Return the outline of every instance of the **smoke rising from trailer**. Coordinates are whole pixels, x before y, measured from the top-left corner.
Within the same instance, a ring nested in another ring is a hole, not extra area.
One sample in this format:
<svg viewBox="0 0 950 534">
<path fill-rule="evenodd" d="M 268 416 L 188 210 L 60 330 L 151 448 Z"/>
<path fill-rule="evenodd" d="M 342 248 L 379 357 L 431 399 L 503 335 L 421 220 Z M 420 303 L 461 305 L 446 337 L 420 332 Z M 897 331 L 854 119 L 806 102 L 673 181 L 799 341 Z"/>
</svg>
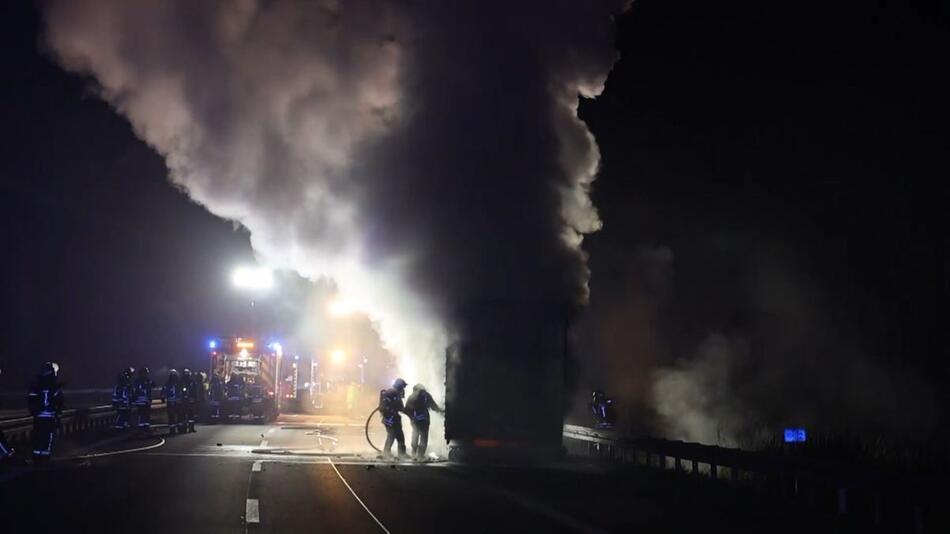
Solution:
<svg viewBox="0 0 950 534">
<path fill-rule="evenodd" d="M 93 77 L 101 97 L 129 119 L 137 135 L 165 157 L 173 183 L 214 214 L 246 226 L 259 259 L 272 267 L 291 269 L 310 279 L 332 277 L 343 298 L 375 320 L 385 344 L 399 357 L 401 373 L 438 391 L 451 308 L 472 300 L 513 299 L 548 301 L 570 310 L 586 300 L 588 272 L 580 245 L 584 235 L 597 230 L 601 223 L 587 193 L 600 161 L 596 143 L 576 112 L 579 98 L 599 95 L 614 60 L 612 16 L 624 10 L 624 0 L 405 2 L 363 0 L 300 2 L 264 1 L 203 1 L 51 0 L 45 3 L 46 45 L 63 68 Z"/>
</svg>

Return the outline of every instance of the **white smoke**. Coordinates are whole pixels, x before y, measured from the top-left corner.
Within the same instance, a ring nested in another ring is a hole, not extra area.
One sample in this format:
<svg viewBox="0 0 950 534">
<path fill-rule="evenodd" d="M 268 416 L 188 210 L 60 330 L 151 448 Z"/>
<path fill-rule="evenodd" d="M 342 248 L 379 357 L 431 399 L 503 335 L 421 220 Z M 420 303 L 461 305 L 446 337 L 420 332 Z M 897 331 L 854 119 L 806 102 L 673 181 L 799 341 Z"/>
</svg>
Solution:
<svg viewBox="0 0 950 534">
<path fill-rule="evenodd" d="M 654 402 L 657 414 L 663 422 L 666 435 L 689 441 L 735 447 L 742 435 L 749 414 L 741 409 L 733 389 L 736 385 L 731 377 L 742 360 L 748 356 L 748 349 L 742 341 L 729 339 L 724 334 L 711 334 L 702 343 L 695 358 L 689 361 L 679 361 L 675 366 L 661 368 L 655 371 Z"/>
<path fill-rule="evenodd" d="M 654 379 L 650 401 L 657 415 L 658 431 L 671 438 L 730 446 L 755 446 L 762 438 L 775 438 L 784 427 L 805 427 L 817 435 L 841 435 L 851 433 L 890 436 L 916 434 L 932 426 L 936 420 L 936 398 L 931 388 L 912 371 L 870 356 L 852 333 L 847 315 L 837 313 L 825 290 L 795 260 L 793 254 L 774 244 L 757 246 L 747 242 L 742 248 L 742 268 L 731 271 L 740 284 L 717 278 L 714 268 L 696 269 L 705 286 L 719 283 L 728 289 L 712 313 L 702 319 L 707 332 L 693 346 L 683 345 L 675 361 L 642 371 Z M 708 304 L 701 297 L 681 292 L 680 297 L 692 309 Z M 716 265 L 711 260 L 704 267 Z"/>
<path fill-rule="evenodd" d="M 444 312 L 458 302 L 499 292 L 506 296 L 545 297 L 568 301 L 586 296 L 587 273 L 580 245 L 583 235 L 601 227 L 588 193 L 600 160 L 594 138 L 576 114 L 579 96 L 599 95 L 614 60 L 610 17 L 623 9 L 625 1 L 528 2 L 513 7 L 504 2 L 461 2 L 198 0 L 51 0 L 45 3 L 48 48 L 63 68 L 93 77 L 100 96 L 130 121 L 137 135 L 165 158 L 172 182 L 213 214 L 246 226 L 259 261 L 273 268 L 290 269 L 309 279 L 331 277 L 344 300 L 372 318 L 387 348 L 397 355 L 401 373 L 410 383 L 421 381 L 438 395 L 443 381 L 443 353 L 449 329 Z M 478 137 L 526 143 L 537 151 L 512 164 L 486 156 Z M 507 89 L 479 103 L 470 101 L 482 83 Z M 440 182 L 457 172 L 458 200 Z M 484 127 L 490 118 L 494 131 L 457 132 L 454 125 Z M 508 57 L 521 62 L 503 73 L 489 72 Z M 508 279 L 525 294 L 510 295 L 502 281 Z M 552 207 L 545 200 L 549 191 L 560 198 Z M 533 139 L 554 136 L 555 146 Z M 539 102 L 536 110 L 520 103 Z"/>
</svg>

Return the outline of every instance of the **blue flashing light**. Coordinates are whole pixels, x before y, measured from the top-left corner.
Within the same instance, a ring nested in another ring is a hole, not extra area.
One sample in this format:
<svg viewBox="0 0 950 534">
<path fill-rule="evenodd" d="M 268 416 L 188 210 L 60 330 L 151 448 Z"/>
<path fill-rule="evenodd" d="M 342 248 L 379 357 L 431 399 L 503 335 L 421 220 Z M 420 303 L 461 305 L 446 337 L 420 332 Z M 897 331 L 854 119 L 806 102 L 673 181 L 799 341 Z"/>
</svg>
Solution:
<svg viewBox="0 0 950 534">
<path fill-rule="evenodd" d="M 213 340 L 209 342 L 209 348 L 211 349 L 215 349 L 217 346 L 217 342 L 214 340 Z"/>
<path fill-rule="evenodd" d="M 807 434 L 806 429 L 802 428 L 785 428 L 784 431 L 784 441 L 787 443 L 803 443 L 807 441 Z"/>
</svg>

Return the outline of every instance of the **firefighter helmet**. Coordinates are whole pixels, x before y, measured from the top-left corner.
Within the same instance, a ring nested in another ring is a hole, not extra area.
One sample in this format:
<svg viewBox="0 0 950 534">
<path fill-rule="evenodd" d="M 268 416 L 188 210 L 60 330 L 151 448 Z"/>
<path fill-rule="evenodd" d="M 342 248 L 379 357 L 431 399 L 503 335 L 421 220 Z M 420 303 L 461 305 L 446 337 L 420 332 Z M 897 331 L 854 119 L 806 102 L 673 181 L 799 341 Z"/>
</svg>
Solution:
<svg viewBox="0 0 950 534">
<path fill-rule="evenodd" d="M 41 365 L 40 376 L 47 377 L 56 378 L 59 368 L 58 364 L 54 362 L 46 362 Z"/>
</svg>

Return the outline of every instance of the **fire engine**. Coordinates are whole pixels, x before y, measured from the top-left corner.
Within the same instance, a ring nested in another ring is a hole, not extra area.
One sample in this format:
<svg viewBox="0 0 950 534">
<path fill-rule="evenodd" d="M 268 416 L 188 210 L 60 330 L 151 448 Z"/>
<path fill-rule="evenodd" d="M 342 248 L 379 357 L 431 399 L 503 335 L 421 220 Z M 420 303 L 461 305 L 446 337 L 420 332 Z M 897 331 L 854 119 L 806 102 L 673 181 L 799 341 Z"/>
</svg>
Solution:
<svg viewBox="0 0 950 534">
<path fill-rule="evenodd" d="M 279 377 L 283 353 L 281 345 L 277 342 L 261 344 L 256 339 L 240 337 L 217 338 L 209 342 L 210 376 L 210 419 L 215 420 L 240 419 L 247 416 L 260 420 L 271 421 L 276 419 L 280 409 L 280 399 L 281 395 Z"/>
</svg>

